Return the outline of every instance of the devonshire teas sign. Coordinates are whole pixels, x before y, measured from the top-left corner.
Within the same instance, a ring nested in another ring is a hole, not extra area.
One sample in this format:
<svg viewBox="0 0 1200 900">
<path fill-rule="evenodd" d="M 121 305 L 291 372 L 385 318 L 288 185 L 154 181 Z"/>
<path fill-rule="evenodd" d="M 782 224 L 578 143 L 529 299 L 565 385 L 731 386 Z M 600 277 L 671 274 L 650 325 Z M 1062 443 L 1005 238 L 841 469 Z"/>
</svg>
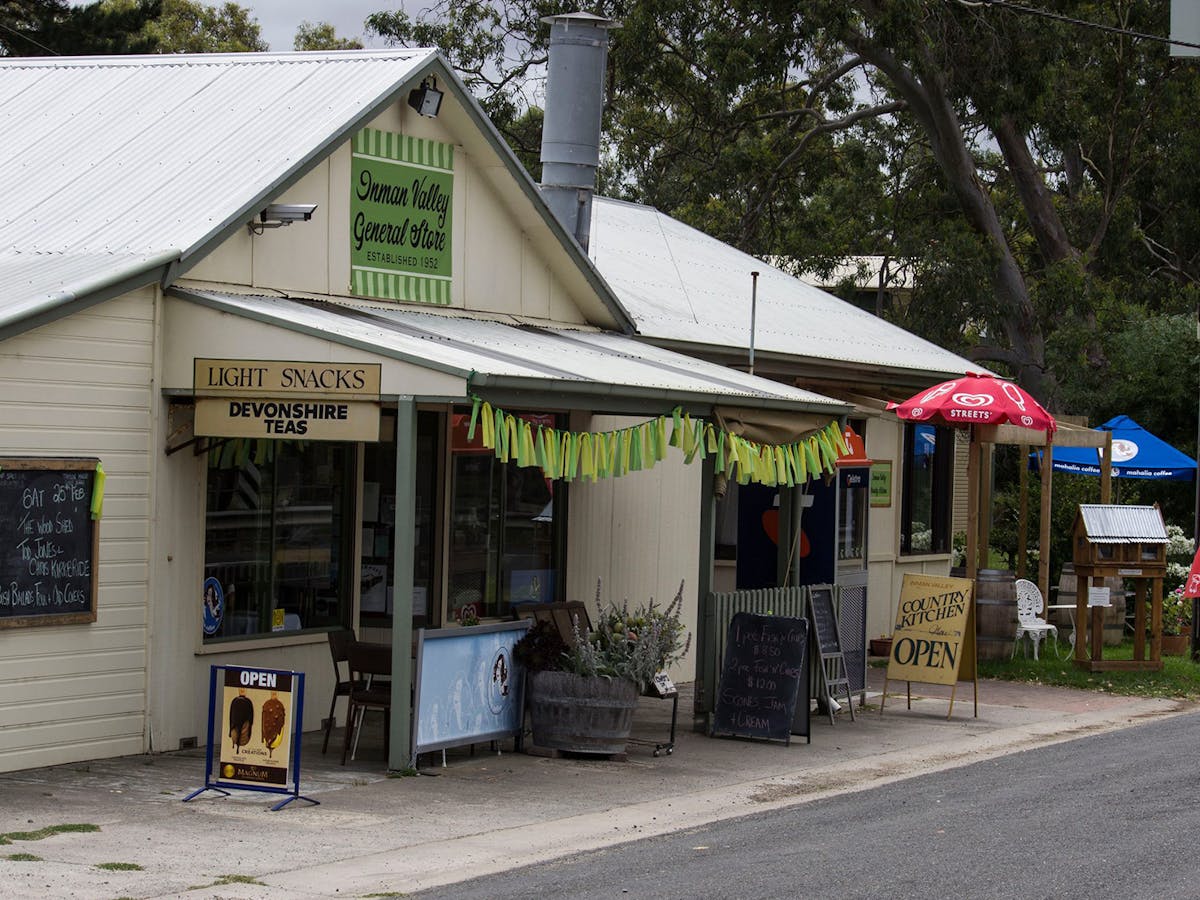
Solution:
<svg viewBox="0 0 1200 900">
<path fill-rule="evenodd" d="M 374 129 L 364 129 L 355 136 L 352 153 L 350 199 L 351 293 L 381 299 L 446 305 L 450 303 L 453 188 L 453 145 Z"/>
<path fill-rule="evenodd" d="M 287 362 L 254 360 L 195 359 L 194 390 L 196 397 L 196 433 L 210 436 L 264 438 L 299 438 L 317 440 L 376 441 L 379 435 L 379 402 L 381 371 L 380 364 Z"/>
</svg>

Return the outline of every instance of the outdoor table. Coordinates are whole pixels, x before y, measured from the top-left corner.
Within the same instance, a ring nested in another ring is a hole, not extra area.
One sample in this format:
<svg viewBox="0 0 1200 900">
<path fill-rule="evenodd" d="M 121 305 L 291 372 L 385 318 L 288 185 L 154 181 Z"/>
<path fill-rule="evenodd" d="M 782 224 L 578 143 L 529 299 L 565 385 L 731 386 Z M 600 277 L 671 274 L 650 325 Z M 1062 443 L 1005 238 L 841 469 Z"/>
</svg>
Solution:
<svg viewBox="0 0 1200 900">
<path fill-rule="evenodd" d="M 1071 658 L 1076 642 L 1076 616 L 1075 614 L 1076 606 L 1073 602 L 1069 604 L 1051 604 L 1047 606 L 1047 611 L 1052 610 L 1068 610 L 1072 613 L 1069 617 L 1071 625 L 1071 633 L 1069 637 L 1070 646 L 1071 650 L 1067 658 Z M 1057 653 L 1057 640 L 1056 642 L 1056 655 Z"/>
</svg>

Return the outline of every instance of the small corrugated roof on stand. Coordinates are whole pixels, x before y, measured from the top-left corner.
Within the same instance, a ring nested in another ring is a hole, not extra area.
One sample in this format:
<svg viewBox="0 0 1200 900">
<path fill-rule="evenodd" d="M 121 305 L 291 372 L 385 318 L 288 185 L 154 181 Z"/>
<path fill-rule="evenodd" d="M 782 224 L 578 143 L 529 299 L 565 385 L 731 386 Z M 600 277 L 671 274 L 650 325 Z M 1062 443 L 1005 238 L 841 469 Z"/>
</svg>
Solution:
<svg viewBox="0 0 1200 900">
<path fill-rule="evenodd" d="M 1169 539 L 1159 507 L 1098 504 L 1079 504 L 1079 515 L 1089 540 L 1094 543 L 1168 543 Z"/>
</svg>

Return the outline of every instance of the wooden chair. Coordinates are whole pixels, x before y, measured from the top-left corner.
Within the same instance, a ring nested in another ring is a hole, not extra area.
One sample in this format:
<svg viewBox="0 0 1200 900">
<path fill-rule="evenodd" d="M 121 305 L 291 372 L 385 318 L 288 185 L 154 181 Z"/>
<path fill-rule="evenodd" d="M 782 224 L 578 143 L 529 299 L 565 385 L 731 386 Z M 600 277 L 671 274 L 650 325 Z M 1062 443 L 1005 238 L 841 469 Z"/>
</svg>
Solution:
<svg viewBox="0 0 1200 900">
<path fill-rule="evenodd" d="M 577 617 L 580 632 L 585 635 L 591 630 L 590 618 L 585 604 L 581 601 L 568 601 L 564 602 L 518 604 L 513 607 L 513 616 L 514 620 L 529 619 L 536 621 L 548 621 L 556 627 L 565 644 L 569 647 L 575 644 L 574 623 Z"/>
<path fill-rule="evenodd" d="M 322 753 L 326 754 L 331 733 L 335 725 L 335 711 L 337 702 L 340 697 L 348 697 L 351 691 L 351 683 L 349 673 L 343 678 L 342 666 L 348 662 L 348 649 L 355 639 L 354 632 L 346 628 L 328 632 L 328 641 L 335 674 L 335 685 L 330 707 L 326 722 Z"/>
<path fill-rule="evenodd" d="M 344 766 L 357 731 L 361 728 L 362 717 L 369 710 L 378 710 L 384 713 L 384 754 L 386 759 L 389 749 L 391 692 L 392 646 L 387 645 L 354 641 L 348 649 L 348 664 L 352 686 L 349 695 L 347 724 L 344 734 L 342 761 Z"/>
</svg>

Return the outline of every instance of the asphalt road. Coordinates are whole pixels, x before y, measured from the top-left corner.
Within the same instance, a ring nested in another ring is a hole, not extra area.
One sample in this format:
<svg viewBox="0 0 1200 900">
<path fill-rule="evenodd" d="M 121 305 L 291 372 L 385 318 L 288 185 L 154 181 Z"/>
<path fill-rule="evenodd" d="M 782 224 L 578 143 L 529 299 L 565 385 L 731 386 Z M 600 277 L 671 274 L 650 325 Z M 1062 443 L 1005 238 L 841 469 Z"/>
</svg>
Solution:
<svg viewBox="0 0 1200 900">
<path fill-rule="evenodd" d="M 1200 861 L 1195 854 L 1200 827 L 1200 714 L 1189 714 L 840 796 L 511 871 L 413 895 L 425 898 L 691 898 L 1022 898 L 1200 898 Z"/>
</svg>

